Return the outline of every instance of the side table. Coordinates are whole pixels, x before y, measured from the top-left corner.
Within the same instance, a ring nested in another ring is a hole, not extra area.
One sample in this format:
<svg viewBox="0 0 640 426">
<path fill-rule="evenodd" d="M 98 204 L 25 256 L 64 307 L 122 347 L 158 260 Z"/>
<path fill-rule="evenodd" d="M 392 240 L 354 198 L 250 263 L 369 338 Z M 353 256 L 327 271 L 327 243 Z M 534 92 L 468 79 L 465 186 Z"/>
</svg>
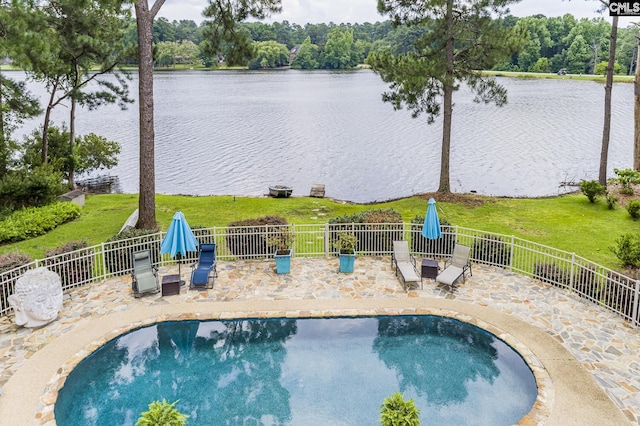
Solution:
<svg viewBox="0 0 640 426">
<path fill-rule="evenodd" d="M 180 294 L 180 276 L 177 274 L 173 275 L 166 275 L 162 277 L 162 296 Z"/>
<path fill-rule="evenodd" d="M 421 278 L 428 278 L 435 279 L 437 275 L 439 270 L 438 261 L 433 259 L 423 259 L 421 265 Z"/>
</svg>

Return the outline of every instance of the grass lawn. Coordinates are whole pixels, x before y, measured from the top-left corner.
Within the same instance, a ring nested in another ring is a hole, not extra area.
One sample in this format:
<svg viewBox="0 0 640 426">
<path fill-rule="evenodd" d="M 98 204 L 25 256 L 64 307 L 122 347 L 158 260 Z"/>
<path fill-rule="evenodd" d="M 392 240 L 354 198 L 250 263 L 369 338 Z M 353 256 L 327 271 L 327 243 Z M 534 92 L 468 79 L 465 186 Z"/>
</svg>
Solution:
<svg viewBox="0 0 640 426">
<path fill-rule="evenodd" d="M 531 199 L 521 198 L 500 198 L 453 194 L 448 196 L 433 194 L 436 199 L 440 217 L 458 226 L 519 237 L 571 252 L 611 268 L 617 267 L 619 263 L 609 249 L 621 234 L 640 232 L 640 222 L 633 221 L 623 206 L 610 211 L 603 200 L 592 205 L 581 193 L 556 197 Z M 329 218 L 372 208 L 392 208 L 400 212 L 407 223 L 417 215 L 425 215 L 429 194 L 374 204 L 355 204 L 319 198 L 297 197 L 282 199 L 223 196 L 198 197 L 173 195 L 156 195 L 156 214 L 159 228 L 166 231 L 176 210 L 182 210 L 191 226 L 224 226 L 233 221 L 267 215 L 281 215 L 294 224 L 326 223 Z M 138 200 L 136 194 L 87 195 L 85 207 L 79 219 L 61 226 L 46 235 L 22 242 L 0 246 L 0 253 L 18 251 L 27 253 L 33 258 L 42 258 L 46 250 L 58 247 L 69 241 L 86 240 L 91 245 L 99 244 L 117 233 L 129 215 L 137 208 Z"/>
</svg>

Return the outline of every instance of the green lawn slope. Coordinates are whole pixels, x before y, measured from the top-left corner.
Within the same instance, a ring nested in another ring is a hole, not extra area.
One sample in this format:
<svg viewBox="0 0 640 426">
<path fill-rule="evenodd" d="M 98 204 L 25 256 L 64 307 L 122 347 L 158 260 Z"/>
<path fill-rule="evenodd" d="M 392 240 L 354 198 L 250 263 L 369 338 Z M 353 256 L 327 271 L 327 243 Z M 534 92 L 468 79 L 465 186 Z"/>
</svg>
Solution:
<svg viewBox="0 0 640 426">
<path fill-rule="evenodd" d="M 373 208 L 392 208 L 400 212 L 407 223 L 417 215 L 425 215 L 429 195 L 436 199 L 440 217 L 462 227 L 511 235 L 574 253 L 611 268 L 618 268 L 618 261 L 609 249 L 621 234 L 640 232 L 640 222 L 633 221 L 624 207 L 609 210 L 604 201 L 590 204 L 585 196 L 576 194 L 546 198 L 500 198 L 465 195 L 425 194 L 381 203 L 369 204 L 356 204 L 327 199 L 296 197 L 281 199 L 257 197 L 209 196 L 201 197 L 170 195 L 156 195 L 156 215 L 160 230 L 166 230 L 176 210 L 182 210 L 190 225 L 203 227 L 224 226 L 233 221 L 267 215 L 279 215 L 296 224 L 326 223 L 330 218 Z M 22 242 L 0 246 L 0 253 L 20 251 L 28 254 L 33 258 L 42 258 L 46 250 L 58 247 L 69 241 L 85 240 L 91 245 L 98 244 L 118 233 L 123 223 L 138 206 L 138 195 L 130 194 L 87 195 L 86 204 L 80 217 L 72 222 L 62 225 L 46 235 Z"/>
</svg>

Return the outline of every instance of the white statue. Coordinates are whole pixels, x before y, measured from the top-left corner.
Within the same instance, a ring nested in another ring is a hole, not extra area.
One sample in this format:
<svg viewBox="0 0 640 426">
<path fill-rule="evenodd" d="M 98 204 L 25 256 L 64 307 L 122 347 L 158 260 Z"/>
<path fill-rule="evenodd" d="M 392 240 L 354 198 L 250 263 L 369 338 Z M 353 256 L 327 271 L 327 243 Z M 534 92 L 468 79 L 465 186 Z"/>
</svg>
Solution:
<svg viewBox="0 0 640 426">
<path fill-rule="evenodd" d="M 56 319 L 63 303 L 63 295 L 61 281 L 58 274 L 49 270 L 45 267 L 40 267 L 28 271 L 21 277 L 17 279 L 14 293 L 8 297 L 8 302 L 15 312 L 15 323 L 27 327 L 40 327 Z"/>
</svg>

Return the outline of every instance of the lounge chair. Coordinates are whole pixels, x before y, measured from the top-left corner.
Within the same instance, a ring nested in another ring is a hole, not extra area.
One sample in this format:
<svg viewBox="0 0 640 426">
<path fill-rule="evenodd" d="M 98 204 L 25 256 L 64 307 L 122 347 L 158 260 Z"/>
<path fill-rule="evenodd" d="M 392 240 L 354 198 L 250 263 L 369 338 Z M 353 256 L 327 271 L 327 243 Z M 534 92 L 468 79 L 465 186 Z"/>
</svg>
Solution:
<svg viewBox="0 0 640 426">
<path fill-rule="evenodd" d="M 392 255 L 392 267 L 395 266 L 396 276 L 400 273 L 405 291 L 409 289 L 410 283 L 413 283 L 422 285 L 421 280 L 416 267 L 416 259 L 410 253 L 408 243 L 407 241 L 393 241 L 393 245 L 394 249 Z"/>
<path fill-rule="evenodd" d="M 451 258 L 445 261 L 444 270 L 436 276 L 436 282 L 447 285 L 452 289 L 454 284 L 461 276 L 465 281 L 465 274 L 468 269 L 470 275 L 472 276 L 472 272 L 470 260 L 470 247 L 465 245 L 456 244 Z"/>
<path fill-rule="evenodd" d="M 190 288 L 213 288 L 214 278 L 217 277 L 216 262 L 216 245 L 212 243 L 213 244 L 199 244 L 199 251 L 198 262 L 191 265 L 192 269 Z"/>
<path fill-rule="evenodd" d="M 151 254 L 150 250 L 141 251 L 133 253 L 132 278 L 132 287 L 135 297 L 139 297 L 144 294 L 153 293 L 160 291 L 158 276 L 156 267 L 152 266 L 151 259 Z"/>
</svg>

